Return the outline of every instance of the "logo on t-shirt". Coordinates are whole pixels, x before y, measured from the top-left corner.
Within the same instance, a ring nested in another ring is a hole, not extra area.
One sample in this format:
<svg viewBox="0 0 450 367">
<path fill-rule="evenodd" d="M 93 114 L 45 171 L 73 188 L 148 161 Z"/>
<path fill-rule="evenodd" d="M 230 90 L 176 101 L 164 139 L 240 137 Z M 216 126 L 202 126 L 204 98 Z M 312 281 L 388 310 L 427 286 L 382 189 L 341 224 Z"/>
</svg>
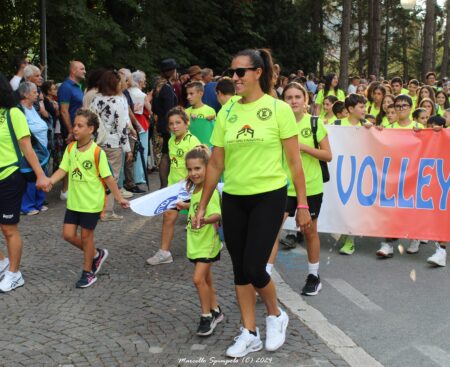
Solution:
<svg viewBox="0 0 450 367">
<path fill-rule="evenodd" d="M 183 149 L 177 149 L 176 155 L 179 157 L 183 157 L 184 153 Z"/>
<path fill-rule="evenodd" d="M 77 180 L 81 181 L 83 177 L 82 173 L 78 167 L 76 168 L 72 171 L 71 176 L 73 180 Z"/>
<path fill-rule="evenodd" d="M 268 119 L 272 116 L 272 111 L 268 108 L 262 108 L 257 112 L 257 116 L 260 120 L 264 121 Z"/>
<path fill-rule="evenodd" d="M 312 133 L 311 128 L 308 127 L 303 129 L 302 128 L 301 133 L 302 137 L 306 138 L 310 137 Z"/>
<path fill-rule="evenodd" d="M 198 114 L 197 117 L 197 119 L 204 119 L 204 115 L 202 114 Z"/>
<path fill-rule="evenodd" d="M 87 160 L 83 162 L 82 165 L 84 169 L 88 170 L 92 168 L 92 166 L 93 166 L 91 161 Z"/>
<path fill-rule="evenodd" d="M 243 138 L 248 137 L 249 134 L 252 139 L 254 135 L 254 130 L 252 129 L 250 125 L 244 125 L 238 132 L 236 136 L 236 139 L 243 137 Z"/>
<path fill-rule="evenodd" d="M 176 167 L 178 167 L 178 160 L 175 158 L 177 157 L 173 157 L 170 162 L 171 164 L 172 165 Z"/>
<path fill-rule="evenodd" d="M 236 122 L 238 118 L 236 114 L 232 115 L 231 117 L 229 117 L 227 121 L 230 123 L 234 123 Z"/>
</svg>

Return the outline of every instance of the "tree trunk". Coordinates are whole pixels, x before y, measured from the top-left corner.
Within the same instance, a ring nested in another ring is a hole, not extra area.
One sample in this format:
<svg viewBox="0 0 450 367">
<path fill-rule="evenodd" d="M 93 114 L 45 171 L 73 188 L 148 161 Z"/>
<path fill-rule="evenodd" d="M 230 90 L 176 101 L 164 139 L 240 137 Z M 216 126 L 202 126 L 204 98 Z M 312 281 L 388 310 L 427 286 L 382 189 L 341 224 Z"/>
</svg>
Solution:
<svg viewBox="0 0 450 367">
<path fill-rule="evenodd" d="M 319 29 L 321 39 L 321 43 L 323 46 L 324 40 L 324 28 L 323 30 L 324 24 L 324 18 L 323 14 L 324 12 L 322 8 L 322 0 L 320 0 L 321 6 L 320 16 Z M 324 65 L 325 53 L 323 52 L 322 51 L 321 56 L 319 62 L 319 77 L 322 78 L 323 78 L 324 72 Z"/>
<path fill-rule="evenodd" d="M 436 0 L 426 0 L 426 13 L 424 27 L 424 40 L 422 54 L 422 80 L 425 80 L 426 73 L 432 70 L 433 56 L 433 33 L 435 21 L 435 12 Z"/>
<path fill-rule="evenodd" d="M 407 52 L 408 50 L 408 46 L 407 42 L 403 42 L 402 45 L 402 54 L 403 74 L 403 81 L 408 83 L 409 79 L 409 71 L 408 56 Z M 407 27 L 402 27 L 401 30 L 402 39 L 406 40 L 406 33 Z"/>
<path fill-rule="evenodd" d="M 340 44 L 340 74 L 339 78 L 340 86 L 343 90 L 347 90 L 348 80 L 349 56 L 350 25 L 351 19 L 351 0 L 342 0 L 343 7 L 342 18 L 342 26 Z"/>
<path fill-rule="evenodd" d="M 447 76 L 448 68 L 449 57 L 450 29 L 450 0 L 446 0 L 446 27 L 444 37 L 444 49 L 442 62 L 441 67 L 441 79 L 446 76 Z"/>
<path fill-rule="evenodd" d="M 433 37 L 433 44 L 432 61 L 432 65 L 431 70 L 435 71 L 436 67 L 436 62 L 437 44 L 437 26 L 436 17 L 435 15 L 433 22 L 433 29 L 432 33 Z"/>
<path fill-rule="evenodd" d="M 358 39 L 358 74 L 363 77 L 364 72 L 364 68 L 365 62 L 363 52 L 364 36 L 363 38 L 364 22 L 365 17 L 366 19 L 364 12 L 364 8 L 363 4 L 364 0 L 358 0 Z"/>
<path fill-rule="evenodd" d="M 323 17 L 322 0 L 315 0 L 317 1 L 313 1 L 312 5 L 313 9 L 312 16 L 311 30 L 312 34 L 316 34 L 319 35 L 320 43 L 322 46 L 323 38 Z M 317 76 L 317 66 L 316 64 L 314 72 Z M 321 57 L 319 63 L 323 60 L 323 57 Z"/>
<path fill-rule="evenodd" d="M 380 7 L 380 1 L 374 0 L 369 0 L 369 38 L 368 36 L 369 44 L 369 74 L 373 74 L 379 77 L 380 65 L 380 58 L 381 36 L 381 30 Z"/>
</svg>

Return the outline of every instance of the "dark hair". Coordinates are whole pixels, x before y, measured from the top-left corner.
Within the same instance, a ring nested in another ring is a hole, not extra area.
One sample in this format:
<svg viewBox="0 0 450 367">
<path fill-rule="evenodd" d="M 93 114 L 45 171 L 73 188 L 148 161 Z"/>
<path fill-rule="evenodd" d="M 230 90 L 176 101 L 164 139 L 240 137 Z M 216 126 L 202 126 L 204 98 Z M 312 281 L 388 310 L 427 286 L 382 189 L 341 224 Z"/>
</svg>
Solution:
<svg viewBox="0 0 450 367">
<path fill-rule="evenodd" d="M 419 102 L 418 107 L 422 108 L 423 103 L 427 102 L 431 104 L 432 108 L 432 111 L 431 116 L 436 114 L 436 107 L 434 102 L 429 98 L 426 98 L 422 99 L 420 103 Z"/>
<path fill-rule="evenodd" d="M 41 89 L 44 95 L 48 95 L 51 88 L 56 83 L 52 80 L 47 80 L 42 84 Z"/>
<path fill-rule="evenodd" d="M 383 96 L 383 98 L 386 94 L 386 88 L 379 82 L 375 81 L 370 83 L 367 90 L 367 98 L 370 103 L 374 102 L 373 101 L 373 93 L 375 90 L 379 90 L 382 92 Z"/>
<path fill-rule="evenodd" d="M 403 81 L 401 77 L 394 77 L 393 79 L 392 77 L 390 84 L 392 85 L 394 83 L 400 83 L 403 87 Z"/>
<path fill-rule="evenodd" d="M 14 58 L 13 65 L 16 73 L 20 70 L 22 65 L 27 59 L 26 57 L 22 56 L 15 56 Z"/>
<path fill-rule="evenodd" d="M 434 89 L 430 86 L 426 85 L 424 85 L 420 87 L 418 92 L 417 105 L 419 105 L 423 98 L 422 99 L 421 94 L 424 89 L 428 90 L 430 96 L 424 98 L 430 98 L 435 104 L 435 93 Z"/>
<path fill-rule="evenodd" d="M 421 113 L 425 112 L 427 111 L 423 108 L 422 108 L 418 107 L 420 108 L 415 109 L 412 114 L 413 119 L 417 119 Z"/>
<path fill-rule="evenodd" d="M 413 84 L 417 86 L 418 86 L 420 85 L 418 80 L 416 79 L 411 79 L 408 84 L 408 85 Z"/>
<path fill-rule="evenodd" d="M 167 122 L 171 116 L 176 116 L 174 115 L 180 116 L 185 123 L 186 124 L 190 123 L 189 122 L 189 118 L 185 111 L 183 107 L 179 106 L 175 106 L 177 107 L 174 107 L 167 112 L 166 118 Z"/>
<path fill-rule="evenodd" d="M 0 108 L 4 108 L 8 109 L 13 107 L 17 105 L 16 97 L 13 91 L 9 82 L 4 75 L 0 72 Z"/>
<path fill-rule="evenodd" d="M 292 82 L 287 84 L 282 93 L 281 99 L 282 98 L 284 101 L 286 91 L 293 88 L 298 90 L 301 91 L 304 97 L 306 104 L 308 104 L 309 100 L 309 95 L 304 87 L 300 83 L 296 82 Z"/>
<path fill-rule="evenodd" d="M 436 73 L 433 71 L 429 71 L 431 72 L 427 72 L 425 76 L 426 81 L 432 74 L 436 79 Z"/>
<path fill-rule="evenodd" d="M 216 92 L 220 92 L 225 95 L 235 95 L 235 87 L 234 83 L 232 79 L 228 77 L 221 77 L 217 83 L 216 88 Z"/>
<path fill-rule="evenodd" d="M 383 98 L 381 105 L 379 114 L 376 117 L 376 125 L 378 125 L 378 126 L 382 124 L 382 121 L 386 115 L 386 113 L 383 109 L 383 105 L 386 98 L 389 98 L 393 101 L 395 101 L 395 96 L 394 96 L 390 94 L 386 94 Z"/>
<path fill-rule="evenodd" d="M 272 91 L 273 87 L 273 63 L 270 50 L 266 49 L 247 49 L 237 53 L 233 59 L 241 56 L 245 56 L 249 57 L 253 67 L 260 68 L 262 69 L 262 73 L 259 79 L 259 83 L 261 88 L 263 92 L 270 95 Z"/>
<path fill-rule="evenodd" d="M 345 103 L 343 101 L 339 101 L 339 100 L 335 102 L 332 107 L 333 114 L 337 117 L 337 114 L 343 112 L 345 108 Z"/>
<path fill-rule="evenodd" d="M 81 116 L 85 118 L 86 118 L 87 124 L 90 127 L 94 127 L 94 134 L 96 133 L 99 127 L 99 119 L 97 115 L 97 114 L 88 109 L 82 108 L 79 109 L 78 109 L 75 115 L 75 119 L 77 116 Z"/>
<path fill-rule="evenodd" d="M 331 73 L 325 76 L 324 87 L 324 97 L 327 96 L 327 95 L 331 88 L 331 85 L 332 81 L 336 75 L 336 73 Z M 338 87 L 335 87 L 334 90 L 334 94 L 337 95 L 338 89 Z"/>
<path fill-rule="evenodd" d="M 326 97 L 325 96 L 324 101 L 327 100 L 332 104 L 334 104 L 338 99 L 337 97 L 333 95 L 330 95 Z"/>
<path fill-rule="evenodd" d="M 354 107 L 358 104 L 360 103 L 365 105 L 366 101 L 366 99 L 364 96 L 354 93 L 350 93 L 345 99 L 345 108 L 348 110 L 349 107 Z"/>
<path fill-rule="evenodd" d="M 98 89 L 99 93 L 105 96 L 114 96 L 118 94 L 118 86 L 121 80 L 120 75 L 115 71 L 111 71 L 109 70 L 104 72 L 100 78 L 98 85 Z"/>
<path fill-rule="evenodd" d="M 436 102 L 437 105 L 437 97 L 439 94 L 443 94 L 445 98 L 444 109 L 446 109 L 450 107 L 450 104 L 448 100 L 448 96 L 445 92 L 441 90 L 441 91 L 436 92 L 435 96 Z"/>
<path fill-rule="evenodd" d="M 185 88 L 187 89 L 185 90 L 192 88 L 196 89 L 199 92 L 204 92 L 204 86 L 203 82 L 199 81 L 194 81 L 186 84 Z"/>
<path fill-rule="evenodd" d="M 100 69 L 95 69 L 90 71 L 86 79 L 86 90 L 88 91 L 94 88 L 98 88 L 99 81 L 106 70 L 102 68 Z"/>
<path fill-rule="evenodd" d="M 193 159 L 200 159 L 202 160 L 204 165 L 207 166 L 208 162 L 210 158 L 210 151 L 207 145 L 203 144 L 196 146 L 185 155 L 185 159 L 186 165 L 188 160 Z M 186 181 L 186 186 L 188 192 L 192 187 L 194 185 L 192 181 L 188 177 Z"/>
<path fill-rule="evenodd" d="M 438 115 L 432 115 L 427 121 L 427 125 L 443 126 L 444 127 L 446 126 L 446 122 L 445 118 L 442 117 Z"/>
<path fill-rule="evenodd" d="M 394 102 L 395 105 L 398 101 L 404 101 L 408 103 L 411 108 L 413 104 L 412 98 L 409 96 L 405 94 L 401 94 L 397 96 L 396 95 Z"/>
<path fill-rule="evenodd" d="M 354 76 L 353 76 L 349 79 L 352 81 L 356 80 L 360 80 L 361 79 L 360 76 L 356 75 Z"/>
</svg>

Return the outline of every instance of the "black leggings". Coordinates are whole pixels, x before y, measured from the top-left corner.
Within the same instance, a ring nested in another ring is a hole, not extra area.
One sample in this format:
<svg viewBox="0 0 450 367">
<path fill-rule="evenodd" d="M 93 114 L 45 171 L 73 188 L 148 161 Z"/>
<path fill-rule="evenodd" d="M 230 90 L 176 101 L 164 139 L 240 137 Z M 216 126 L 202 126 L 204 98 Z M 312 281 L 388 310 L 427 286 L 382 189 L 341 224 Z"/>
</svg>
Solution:
<svg viewBox="0 0 450 367">
<path fill-rule="evenodd" d="M 255 288 L 263 288 L 270 282 L 270 277 L 266 271 L 266 265 L 271 253 L 276 238 L 281 226 L 286 205 L 287 193 L 287 187 L 260 194 L 240 196 L 223 193 L 223 205 L 222 212 L 225 241 L 232 260 L 234 275 L 234 281 L 236 285 L 246 285 L 251 283 Z"/>
</svg>

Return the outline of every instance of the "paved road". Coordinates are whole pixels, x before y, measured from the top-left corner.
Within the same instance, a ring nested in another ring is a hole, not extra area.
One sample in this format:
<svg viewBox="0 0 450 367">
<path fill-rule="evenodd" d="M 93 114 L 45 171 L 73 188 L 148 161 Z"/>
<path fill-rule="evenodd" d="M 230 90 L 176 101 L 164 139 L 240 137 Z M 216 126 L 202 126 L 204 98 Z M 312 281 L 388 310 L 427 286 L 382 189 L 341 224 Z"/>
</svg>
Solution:
<svg viewBox="0 0 450 367">
<path fill-rule="evenodd" d="M 371 355 L 385 366 L 402 367 L 423 367 L 450 366 L 450 291 L 450 268 L 433 268 L 426 263 L 427 257 L 434 253 L 434 248 L 431 244 L 422 246 L 419 254 L 414 255 L 402 254 L 398 251 L 398 245 L 402 245 L 406 250 L 409 242 L 405 240 L 398 241 L 394 258 L 386 260 L 376 258 L 375 253 L 379 246 L 379 240 L 374 238 L 357 238 L 356 243 L 357 249 L 353 256 L 339 256 L 335 239 L 328 235 L 321 235 L 322 251 L 320 272 L 323 284 L 323 288 L 319 296 L 306 298 L 307 303 L 322 312 L 331 323 L 336 325 Z M 302 287 L 307 267 L 307 261 L 305 249 L 301 247 L 289 252 L 281 251 L 278 257 L 277 270 L 292 288 L 298 290 Z"/>
<path fill-rule="evenodd" d="M 11 293 L 0 295 L 0 366 L 213 366 L 225 366 L 224 351 L 238 331 L 239 317 L 234 295 L 230 261 L 227 252 L 214 271 L 220 302 L 226 315 L 226 321 L 218 326 L 214 335 L 208 338 L 199 338 L 195 333 L 199 317 L 199 306 L 197 296 L 191 280 L 192 264 L 185 259 L 185 233 L 182 220 L 178 222 L 173 249 L 175 260 L 173 264 L 154 267 L 145 266 L 145 259 L 159 248 L 161 218 L 147 219 L 136 215 L 129 211 L 121 211 L 127 219 L 118 223 L 99 223 L 96 235 L 97 243 L 109 249 L 110 256 L 102 269 L 96 284 L 85 290 L 75 289 L 74 284 L 80 275 L 82 260 L 81 253 L 61 239 L 64 205 L 54 193 L 49 196 L 50 210 L 37 216 L 23 218 L 21 224 L 25 245 L 22 270 L 26 281 L 25 286 Z M 291 320 L 286 344 L 279 352 L 270 354 L 264 351 L 252 354 L 248 360 L 237 360 L 232 365 L 277 366 L 347 366 L 346 362 L 334 353 L 291 312 Z M 258 303 L 258 323 L 264 336 L 264 306 Z M 321 299 L 332 293 L 328 286 Z M 3 250 L 4 244 L 1 238 L 0 245 Z M 153 176 L 151 181 L 156 182 L 157 178 Z"/>
</svg>

